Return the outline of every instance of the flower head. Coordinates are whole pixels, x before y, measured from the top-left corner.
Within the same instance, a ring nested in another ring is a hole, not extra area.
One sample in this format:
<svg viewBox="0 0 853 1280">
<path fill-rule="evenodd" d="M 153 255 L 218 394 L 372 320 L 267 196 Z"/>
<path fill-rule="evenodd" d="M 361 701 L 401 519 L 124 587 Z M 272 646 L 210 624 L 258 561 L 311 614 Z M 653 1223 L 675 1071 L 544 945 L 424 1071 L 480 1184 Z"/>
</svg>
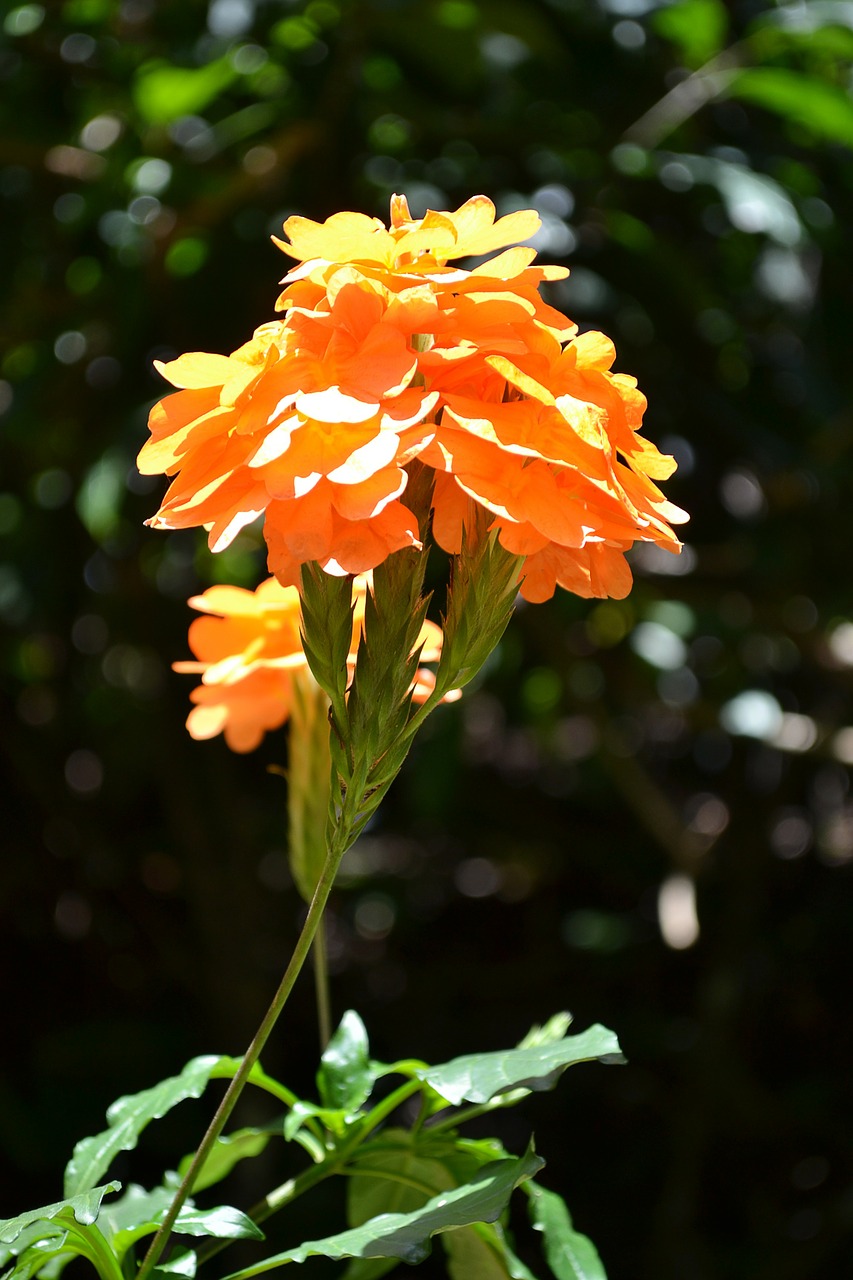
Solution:
<svg viewBox="0 0 853 1280">
<path fill-rule="evenodd" d="M 535 233 L 540 219 L 531 209 L 496 218 L 492 201 L 477 195 L 456 210 L 412 218 L 404 196 L 392 198 L 390 224 L 346 211 L 319 223 L 300 217 L 288 218 L 279 246 L 296 261 L 277 304 L 283 318 L 261 326 L 249 342 L 228 356 L 194 353 L 157 367 L 179 389 L 151 410 L 151 439 L 140 454 L 140 470 L 175 476 L 153 524 L 164 529 L 204 525 L 213 550 L 224 548 L 242 527 L 264 514 L 270 569 L 283 586 L 297 586 L 302 563 L 317 560 L 330 575 L 359 574 L 374 568 L 397 550 L 420 546 L 420 522 L 408 503 L 409 465 L 417 458 L 434 474 L 434 537 L 449 553 L 457 552 L 470 503 L 484 511 L 505 550 L 525 557 L 520 590 L 531 600 L 547 599 L 558 585 L 587 596 L 625 595 L 632 579 L 623 553 L 637 541 L 650 541 L 675 552 L 681 547 L 670 526 L 687 516 L 665 499 L 656 482 L 668 478 L 676 465 L 639 434 L 646 402 L 634 379 L 612 371 L 616 351 L 603 333 L 578 334 L 575 324 L 540 298 L 539 285 L 567 274 L 564 268 L 534 266 L 535 250 L 516 244 Z M 478 265 L 462 268 L 458 259 L 491 256 Z"/>
<path fill-rule="evenodd" d="M 222 732 L 230 749 L 245 753 L 258 747 L 265 733 L 281 726 L 289 718 L 295 692 L 294 680 L 311 679 L 300 636 L 300 601 L 298 591 L 270 577 L 254 591 L 228 585 L 215 585 L 188 602 L 203 615 L 191 623 L 188 640 L 195 659 L 173 663 L 174 671 L 201 675 L 201 682 L 190 695 L 193 705 L 186 726 L 194 739 L 208 739 Z M 354 665 L 364 617 L 369 578 L 363 577 L 354 580 L 352 639 L 348 664 Z M 418 639 L 421 662 L 434 664 L 441 655 L 441 629 L 427 620 Z M 434 675 L 427 666 L 418 670 L 412 696 L 415 702 L 424 701 L 434 686 Z"/>
</svg>

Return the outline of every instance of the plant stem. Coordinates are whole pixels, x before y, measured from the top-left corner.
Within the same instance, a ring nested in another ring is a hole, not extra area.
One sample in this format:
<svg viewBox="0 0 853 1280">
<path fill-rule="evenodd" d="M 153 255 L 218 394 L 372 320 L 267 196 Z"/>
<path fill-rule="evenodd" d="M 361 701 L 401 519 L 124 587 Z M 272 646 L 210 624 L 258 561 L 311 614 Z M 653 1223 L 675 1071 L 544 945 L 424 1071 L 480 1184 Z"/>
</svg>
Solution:
<svg viewBox="0 0 853 1280">
<path fill-rule="evenodd" d="M 273 1190 L 248 1211 L 248 1216 L 258 1225 L 304 1193 L 328 1178 L 343 1171 L 346 1163 L 371 1132 L 423 1085 L 419 1079 L 410 1079 L 398 1087 L 367 1114 L 352 1137 L 320 1163 L 310 1166 L 301 1173 Z M 197 1258 L 198 1266 L 234 1243 L 233 1239 L 220 1239 L 201 1246 Z"/>
<path fill-rule="evenodd" d="M 321 918 L 314 938 L 312 954 L 313 958 L 320 1047 L 321 1056 L 329 1043 L 332 1034 L 330 993 L 326 941 L 326 931 L 324 922 Z"/>
<path fill-rule="evenodd" d="M 499 1108 L 500 1104 L 493 1100 L 487 1103 L 474 1105 L 459 1109 L 449 1118 L 427 1126 L 428 1132 L 432 1134 L 455 1128 L 459 1125 L 477 1117 L 488 1114 Z"/>
<path fill-rule="evenodd" d="M 342 856 L 348 846 L 344 840 L 333 838 L 303 926 L 281 983 L 258 1030 L 226 1092 L 178 1189 L 168 1211 L 143 1260 L 136 1280 L 145 1280 L 159 1260 L 181 1208 L 190 1194 L 201 1169 L 223 1129 L 282 1011 L 308 955 L 323 914 Z"/>
</svg>

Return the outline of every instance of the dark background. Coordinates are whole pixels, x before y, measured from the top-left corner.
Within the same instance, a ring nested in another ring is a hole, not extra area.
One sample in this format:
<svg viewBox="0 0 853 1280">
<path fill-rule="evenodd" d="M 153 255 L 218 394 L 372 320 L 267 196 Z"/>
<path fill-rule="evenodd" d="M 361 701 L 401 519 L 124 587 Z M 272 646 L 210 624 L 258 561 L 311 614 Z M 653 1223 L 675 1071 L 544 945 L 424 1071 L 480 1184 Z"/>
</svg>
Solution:
<svg viewBox="0 0 853 1280">
<path fill-rule="evenodd" d="M 61 1169 L 76 1139 L 101 1127 L 108 1102 L 176 1071 L 197 1052 L 241 1052 L 276 985 L 301 913 L 283 858 L 286 785 L 265 766 L 287 760 L 283 733 L 245 759 L 184 732 L 190 682 L 169 670 L 186 653 L 187 597 L 216 579 L 254 586 L 264 573 L 260 536 L 251 530 L 215 559 L 201 536 L 144 530 L 163 486 L 134 473 L 149 406 L 162 391 L 151 359 L 196 349 L 229 352 L 269 317 L 286 260 L 268 241 L 286 216 L 358 209 L 386 218 L 390 193 L 406 191 L 416 216 L 486 192 L 502 211 L 534 205 L 542 212 L 541 260 L 567 262 L 573 275 L 549 296 L 583 328 L 603 327 L 650 400 L 646 432 L 682 464 L 666 493 L 692 513 L 683 557 L 635 556 L 636 588 L 624 603 L 568 598 L 520 610 L 478 688 L 430 721 L 372 831 L 349 855 L 331 919 L 335 1011 L 360 1010 L 379 1058 L 446 1056 L 510 1044 L 561 1007 L 617 1030 L 629 1067 L 580 1067 L 505 1121 L 501 1136 L 519 1149 L 532 1123 L 553 1185 L 598 1245 L 612 1280 L 823 1280 L 851 1267 L 850 912 L 853 867 L 851 541 L 851 255 L 853 117 L 850 6 L 626 0 L 342 0 L 182 2 L 72 0 L 5 9 L 0 57 L 3 339 L 0 375 L 0 647 L 2 737 L 0 1218 L 61 1196 Z M 317 1042 L 310 980 L 304 979 L 264 1062 L 298 1089 L 310 1090 Z M 200 1136 L 210 1102 L 187 1105 L 148 1134 L 118 1176 L 150 1181 Z M 700 935 L 687 949 L 667 945 L 659 927 L 659 890 L 675 875 L 696 888 Z M 290 1244 L 313 1211 L 280 1228 Z"/>
</svg>

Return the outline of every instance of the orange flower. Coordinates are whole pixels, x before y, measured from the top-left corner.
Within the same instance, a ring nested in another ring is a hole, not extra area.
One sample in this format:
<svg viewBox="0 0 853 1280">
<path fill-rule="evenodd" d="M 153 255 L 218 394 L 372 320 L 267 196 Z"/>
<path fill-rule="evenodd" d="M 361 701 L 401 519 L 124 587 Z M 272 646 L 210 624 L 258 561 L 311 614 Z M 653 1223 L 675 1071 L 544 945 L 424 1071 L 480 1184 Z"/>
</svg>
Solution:
<svg viewBox="0 0 853 1280">
<path fill-rule="evenodd" d="M 632 378 L 611 372 L 616 351 L 603 334 L 578 335 L 576 325 L 540 298 L 540 283 L 567 275 L 564 268 L 533 266 L 535 250 L 511 245 L 535 233 L 540 219 L 531 209 L 496 218 L 493 202 L 477 195 L 455 210 L 412 219 L 404 197 L 392 198 L 390 226 L 359 213 L 337 213 L 321 224 L 298 216 L 286 220 L 281 248 L 296 260 L 278 302 L 284 318 L 261 327 L 250 342 L 227 357 L 195 352 L 158 368 L 179 390 L 151 410 L 151 439 L 140 454 L 140 469 L 175 476 L 153 525 L 164 528 L 204 525 L 214 551 L 226 546 L 241 527 L 264 514 L 270 569 L 283 585 L 298 585 L 301 564 L 316 559 L 329 574 L 362 574 L 405 546 L 419 546 L 418 521 L 406 504 L 407 465 L 416 458 L 435 471 L 434 536 L 448 552 L 457 552 L 468 502 L 486 509 L 505 549 L 526 557 L 520 590 L 530 600 L 546 599 L 558 584 L 583 595 L 625 595 L 632 580 L 623 554 L 638 540 L 681 549 L 670 525 L 687 517 L 658 490 L 675 465 L 639 434 L 646 402 Z M 467 271 L 454 260 L 497 254 Z"/>
<path fill-rule="evenodd" d="M 237 752 L 249 752 L 259 745 L 265 733 L 281 726 L 290 715 L 294 678 L 311 678 L 300 638 L 300 603 L 298 591 L 270 577 L 254 591 L 220 584 L 189 600 L 189 604 L 206 616 L 195 619 L 189 629 L 189 644 L 197 660 L 173 663 L 174 671 L 201 675 L 201 684 L 190 694 L 193 705 L 186 726 L 194 739 L 208 739 L 223 731 L 228 747 Z M 362 629 L 369 579 L 363 577 L 355 579 L 353 632 L 348 665 L 353 666 Z M 436 662 L 441 654 L 442 630 L 427 620 L 419 637 L 421 662 Z M 425 700 L 434 686 L 434 674 L 427 667 L 418 670 L 412 697 L 417 703 Z M 461 695 L 457 692 L 445 700 L 454 700 Z"/>
</svg>

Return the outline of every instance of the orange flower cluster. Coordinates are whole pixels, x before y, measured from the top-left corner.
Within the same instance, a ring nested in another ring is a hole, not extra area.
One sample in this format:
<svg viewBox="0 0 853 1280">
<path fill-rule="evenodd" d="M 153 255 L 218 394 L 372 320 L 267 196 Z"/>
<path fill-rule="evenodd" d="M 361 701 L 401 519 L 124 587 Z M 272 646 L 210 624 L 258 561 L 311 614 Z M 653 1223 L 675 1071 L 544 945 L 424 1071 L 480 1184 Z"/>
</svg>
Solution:
<svg viewBox="0 0 853 1280">
<path fill-rule="evenodd" d="M 201 674 L 202 682 L 190 695 L 194 704 L 186 725 L 193 739 L 208 739 L 223 731 L 228 747 L 237 752 L 249 752 L 259 745 L 265 733 L 281 726 L 290 715 L 294 679 L 307 677 L 308 665 L 300 640 L 300 604 L 298 591 L 270 578 L 253 591 L 227 585 L 214 586 L 188 602 L 206 616 L 194 620 L 189 629 L 189 645 L 198 660 L 173 663 L 175 672 Z M 348 665 L 353 668 L 363 623 L 368 578 L 362 576 L 355 579 L 353 630 Z M 442 639 L 440 628 L 427 620 L 418 639 L 422 662 L 436 662 L 440 656 Z M 413 691 L 413 700 L 423 702 L 434 688 L 434 674 L 427 668 L 420 668 Z M 457 691 L 444 699 L 449 702 L 461 696 Z"/>
<path fill-rule="evenodd" d="M 567 275 L 564 268 L 533 266 L 534 249 L 510 246 L 535 234 L 540 218 L 530 209 L 496 219 L 492 201 L 477 195 L 455 210 L 412 219 L 404 197 L 394 196 L 389 227 L 360 213 L 339 213 L 320 224 L 298 216 L 288 219 L 281 248 L 300 264 L 287 274 L 278 304 L 284 318 L 263 326 L 231 356 L 191 353 L 157 367 L 180 390 L 154 406 L 138 466 L 147 474 L 165 472 L 175 477 L 152 524 L 163 529 L 205 525 L 213 551 L 226 546 L 240 528 L 264 513 L 270 569 L 284 586 L 298 584 L 301 564 L 315 559 L 331 574 L 363 573 L 402 547 L 418 546 L 418 521 L 406 505 L 407 464 L 417 458 L 435 471 L 433 536 L 445 550 L 456 553 L 471 501 L 486 509 L 505 549 L 526 557 L 521 592 L 529 601 L 545 600 L 558 585 L 584 596 L 625 596 L 632 581 L 623 553 L 638 539 L 679 551 L 671 524 L 687 518 L 656 487 L 676 466 L 638 433 L 646 403 L 633 378 L 610 372 L 616 351 L 603 333 L 578 334 L 576 326 L 540 298 L 539 285 Z M 469 270 L 450 265 L 459 258 L 480 258 L 501 251 Z"/>
</svg>

